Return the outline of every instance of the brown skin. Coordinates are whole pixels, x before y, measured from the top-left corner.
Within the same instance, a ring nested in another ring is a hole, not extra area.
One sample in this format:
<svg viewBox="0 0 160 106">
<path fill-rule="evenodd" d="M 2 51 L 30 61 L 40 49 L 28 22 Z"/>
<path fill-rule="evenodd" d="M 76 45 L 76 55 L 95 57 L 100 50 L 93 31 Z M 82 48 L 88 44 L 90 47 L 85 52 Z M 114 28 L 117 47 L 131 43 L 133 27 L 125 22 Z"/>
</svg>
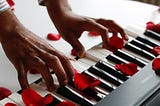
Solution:
<svg viewBox="0 0 160 106">
<path fill-rule="evenodd" d="M 70 58 L 66 57 L 66 56 L 55 49 L 44 40 L 39 37 L 24 27 L 18 20 L 14 14 L 9 8 L 8 10 L 0 14 L 0 40 L 6 55 L 15 67 L 17 69 L 18 77 L 19 82 L 23 90 L 29 86 L 27 78 L 27 71 L 33 69 L 35 69 L 40 72 L 46 83 L 48 90 L 52 91 L 54 88 L 53 79 L 49 71 L 49 68 L 54 70 L 58 78 L 59 82 L 59 83 L 63 85 L 67 83 L 68 79 L 73 77 L 73 75 L 72 66 L 70 62 Z"/>
<path fill-rule="evenodd" d="M 128 40 L 128 38 L 123 29 L 117 24 L 112 20 L 101 19 L 97 19 L 83 16 L 78 15 L 72 12 L 67 0 L 45 0 L 45 4 L 48 10 L 49 15 L 56 27 L 60 34 L 67 42 L 71 44 L 72 47 L 77 51 L 78 55 L 78 57 L 84 57 L 85 55 L 85 50 L 83 46 L 78 39 L 84 31 L 94 31 L 100 34 L 101 34 L 102 39 L 103 43 L 103 48 L 107 48 L 107 45 L 109 41 L 108 38 L 108 32 L 110 32 L 114 34 L 112 35 L 117 35 L 119 32 L 124 40 Z"/>
<path fill-rule="evenodd" d="M 67 57 L 63 54 L 54 48 L 45 41 L 24 27 L 19 21 L 14 14 L 10 9 L 7 10 L 0 14 L 0 41 L 2 45 L 6 55 L 15 67 L 17 71 L 18 75 L 18 79 L 21 86 L 23 90 L 29 86 L 27 78 L 27 72 L 32 69 L 35 69 L 40 72 L 46 83 L 48 90 L 52 91 L 55 88 L 52 77 L 49 71 L 49 69 L 53 69 L 58 78 L 59 82 L 61 85 L 65 85 L 69 79 L 73 78 L 73 68 L 70 62 L 70 58 Z M 110 32 L 114 35 L 118 33 L 120 33 L 122 37 L 124 40 L 128 40 L 128 38 L 122 28 L 112 20 L 100 19 L 96 19 L 88 17 L 78 15 L 72 12 L 67 0 L 45 0 L 45 4 L 47 8 L 49 14 L 52 20 L 60 34 L 67 42 L 71 44 L 74 49 L 78 52 L 78 56 L 80 57 L 84 57 L 85 53 L 84 47 L 83 46 L 79 41 L 78 39 L 81 35 L 83 31 L 94 31 L 100 34 L 101 34 L 103 43 L 103 48 L 107 48 L 108 40 L 108 32 Z"/>
</svg>

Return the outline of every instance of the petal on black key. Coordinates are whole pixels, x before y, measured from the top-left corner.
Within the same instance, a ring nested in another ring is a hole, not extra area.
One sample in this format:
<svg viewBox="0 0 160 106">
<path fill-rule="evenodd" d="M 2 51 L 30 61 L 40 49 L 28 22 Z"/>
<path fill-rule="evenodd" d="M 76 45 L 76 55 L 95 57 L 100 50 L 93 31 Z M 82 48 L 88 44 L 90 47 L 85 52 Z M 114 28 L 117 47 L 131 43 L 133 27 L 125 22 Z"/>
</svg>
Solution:
<svg viewBox="0 0 160 106">
<path fill-rule="evenodd" d="M 127 76 L 123 74 L 116 70 L 115 69 L 115 68 L 102 61 L 99 61 L 95 66 L 110 74 L 123 81 L 125 81 L 129 78 Z"/>
<path fill-rule="evenodd" d="M 105 72 L 101 70 L 101 69 L 94 66 L 92 66 L 87 70 L 90 72 L 94 74 L 107 81 L 117 86 L 119 86 L 121 83 L 114 78 L 112 78 L 114 77 Z"/>
<path fill-rule="evenodd" d="M 114 90 L 113 88 L 108 85 L 104 83 L 103 82 L 102 80 L 99 86 L 103 88 L 104 89 L 105 89 L 110 92 Z M 87 70 L 82 72 L 84 73 L 83 74 L 90 76 L 94 78 L 97 78 L 94 76 L 92 76 L 88 74 Z"/>
</svg>

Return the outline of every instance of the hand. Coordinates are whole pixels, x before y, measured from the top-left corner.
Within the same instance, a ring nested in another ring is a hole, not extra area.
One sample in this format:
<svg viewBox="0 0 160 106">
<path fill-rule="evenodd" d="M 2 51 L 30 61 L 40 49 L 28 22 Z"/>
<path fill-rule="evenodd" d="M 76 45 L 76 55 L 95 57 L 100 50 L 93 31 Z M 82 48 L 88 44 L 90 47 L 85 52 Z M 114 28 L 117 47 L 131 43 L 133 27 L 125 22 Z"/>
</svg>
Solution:
<svg viewBox="0 0 160 106">
<path fill-rule="evenodd" d="M 107 49 L 108 47 L 107 45 L 109 41 L 108 34 L 109 32 L 113 34 L 113 35 L 117 35 L 119 32 L 124 40 L 128 40 L 128 38 L 125 33 L 123 29 L 117 24 L 112 20 L 100 19 L 96 19 L 88 17 L 80 16 L 75 14 L 71 12 L 72 13 L 70 13 L 64 17 L 63 16 L 61 21 L 61 18 L 55 22 L 55 24 L 60 34 L 67 42 L 71 44 L 71 45 L 77 52 L 79 57 L 83 57 L 85 55 L 85 51 L 83 46 L 79 40 L 78 40 L 80 36 L 81 36 L 84 31 L 93 31 L 99 33 L 101 35 L 102 39 L 103 42 L 102 47 Z"/>
<path fill-rule="evenodd" d="M 67 57 L 66 56 L 55 49 L 45 41 L 28 30 L 22 25 L 20 23 L 16 18 L 13 13 L 12 14 L 10 10 L 8 10 L 1 14 L 0 15 L 0 20 L 6 21 L 4 22 L 6 23 L 1 23 L 1 26 L 2 24 L 8 28 L 2 27 L 0 32 L 1 34 L 1 40 L 2 46 L 7 56 L 13 64 L 17 70 L 18 74 L 18 79 L 20 84 L 23 89 L 29 87 L 28 81 L 27 78 L 27 72 L 32 69 L 36 69 L 41 74 L 45 81 L 47 86 L 48 90 L 52 91 L 54 88 L 53 79 L 50 73 L 49 69 L 53 69 L 53 70 L 58 78 L 59 83 L 63 85 L 67 83 L 68 79 L 72 78 L 73 77 L 73 73 L 71 64 L 69 60 L 71 59 Z M 9 18 L 3 18 L 3 16 L 7 16 Z"/>
<path fill-rule="evenodd" d="M 109 31 L 111 33 L 113 33 L 113 35 L 117 35 L 119 32 L 124 40 L 128 40 L 128 38 L 123 29 L 116 23 L 112 20 L 108 20 L 100 18 L 101 19 L 98 19 L 82 16 L 76 14 L 72 12 L 67 1 L 68 0 L 60 0 L 62 1 L 54 0 L 55 1 L 50 0 L 46 0 L 45 5 L 47 6 L 48 12 L 58 31 L 63 38 L 64 39 L 69 43 L 70 43 L 72 47 L 76 50 L 78 57 L 82 57 L 85 55 L 85 51 L 83 46 L 79 40 L 78 39 L 84 31 L 93 31 L 98 33 L 101 35 L 103 43 L 103 48 L 107 48 L 107 45 L 109 41 L 108 35 Z M 59 6 L 59 7 L 57 6 L 58 4 Z"/>
</svg>

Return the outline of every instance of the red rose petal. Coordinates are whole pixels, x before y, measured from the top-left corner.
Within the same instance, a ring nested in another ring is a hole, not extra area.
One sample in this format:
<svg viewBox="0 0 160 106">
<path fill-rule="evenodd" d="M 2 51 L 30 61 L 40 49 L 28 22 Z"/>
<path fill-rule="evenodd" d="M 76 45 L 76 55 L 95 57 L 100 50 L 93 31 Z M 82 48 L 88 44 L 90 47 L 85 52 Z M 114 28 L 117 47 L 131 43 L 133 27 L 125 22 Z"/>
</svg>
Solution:
<svg viewBox="0 0 160 106">
<path fill-rule="evenodd" d="M 78 73 L 76 69 L 74 69 L 75 73 L 74 78 L 74 84 L 77 89 L 82 91 L 86 89 L 87 88 L 94 88 L 94 87 L 99 85 L 101 82 L 98 80 L 92 77 L 88 76 L 87 75 Z"/>
<path fill-rule="evenodd" d="M 32 105 L 37 106 L 40 105 L 38 106 L 43 106 L 39 104 L 42 104 L 42 101 L 43 99 L 37 92 L 30 88 L 26 88 L 28 89 L 24 89 L 21 95 L 22 97 L 22 99 L 25 105 L 28 106 L 32 106 Z"/>
<path fill-rule="evenodd" d="M 7 97 L 13 93 L 8 89 L 4 87 L 0 87 L 0 100 L 1 100 Z"/>
<path fill-rule="evenodd" d="M 160 46 L 157 46 L 153 48 L 151 52 L 156 56 L 158 56 L 160 53 Z"/>
<path fill-rule="evenodd" d="M 131 76 L 135 74 L 138 70 L 137 69 L 137 65 L 133 63 L 129 63 L 125 64 L 127 63 L 123 63 L 121 64 L 117 64 L 115 65 L 115 69 L 116 69 L 127 75 Z"/>
<path fill-rule="evenodd" d="M 152 69 L 155 70 L 160 69 L 160 58 L 155 58 L 152 63 Z"/>
<path fill-rule="evenodd" d="M 35 69 L 32 69 L 28 71 L 32 74 L 36 74 L 41 73 Z"/>
<path fill-rule="evenodd" d="M 53 100 L 54 99 L 52 95 L 50 94 L 49 94 L 45 96 L 43 100 L 43 102 L 44 106 L 45 106 L 51 103 Z"/>
<path fill-rule="evenodd" d="M 51 103 L 53 100 L 53 96 L 50 94 L 49 94 L 44 97 L 43 97 L 37 93 L 37 92 L 30 88 L 26 88 L 28 89 L 23 90 L 22 95 L 21 93 L 22 99 L 23 101 L 26 106 L 46 106 L 46 105 Z"/>
<path fill-rule="evenodd" d="M 56 106 L 76 106 L 76 105 L 69 101 L 64 101 L 62 102 L 55 105 Z"/>
<path fill-rule="evenodd" d="M 96 32 L 91 31 L 87 34 L 91 36 L 99 36 L 101 35 Z"/>
<path fill-rule="evenodd" d="M 71 55 L 76 56 L 77 56 L 77 52 L 73 49 L 71 51 Z"/>
<path fill-rule="evenodd" d="M 47 35 L 47 39 L 55 41 L 59 40 L 61 37 L 59 34 L 50 33 Z"/>
<path fill-rule="evenodd" d="M 6 103 L 5 106 L 18 106 L 16 104 L 12 103 Z"/>
<path fill-rule="evenodd" d="M 160 32 L 160 24 L 155 24 L 152 22 L 147 22 L 146 25 L 146 30 L 151 30 L 158 33 Z"/>
<path fill-rule="evenodd" d="M 115 35 L 109 38 L 109 44 L 108 45 L 110 50 L 114 52 L 115 51 L 118 49 L 122 49 L 124 45 L 124 43 L 123 39 Z"/>
</svg>

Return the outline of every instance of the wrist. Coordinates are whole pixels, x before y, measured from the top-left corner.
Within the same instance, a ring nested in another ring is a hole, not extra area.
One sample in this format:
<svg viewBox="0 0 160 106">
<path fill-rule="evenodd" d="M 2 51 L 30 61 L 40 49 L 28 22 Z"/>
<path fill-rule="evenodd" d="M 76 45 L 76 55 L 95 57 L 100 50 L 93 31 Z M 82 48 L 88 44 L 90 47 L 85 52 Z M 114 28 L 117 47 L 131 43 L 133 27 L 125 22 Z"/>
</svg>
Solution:
<svg viewBox="0 0 160 106">
<path fill-rule="evenodd" d="M 18 26 L 22 26 L 20 22 L 18 20 L 14 14 L 11 10 L 12 9 L 9 9 L 0 14 L 0 21 L 1 19 L 0 24 L 0 41 L 1 41 L 7 37 L 11 34 L 12 34 L 16 27 L 17 29 Z"/>
</svg>

